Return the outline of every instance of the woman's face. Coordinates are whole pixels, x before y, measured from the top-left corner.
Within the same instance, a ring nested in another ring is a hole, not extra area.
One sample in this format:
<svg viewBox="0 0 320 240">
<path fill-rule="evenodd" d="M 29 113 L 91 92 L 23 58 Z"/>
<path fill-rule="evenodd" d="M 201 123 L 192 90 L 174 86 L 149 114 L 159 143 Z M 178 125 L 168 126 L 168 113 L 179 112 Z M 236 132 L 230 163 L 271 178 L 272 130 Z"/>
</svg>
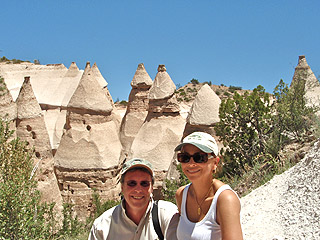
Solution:
<svg viewBox="0 0 320 240">
<path fill-rule="evenodd" d="M 208 161 L 203 163 L 196 163 L 193 158 L 194 157 L 191 157 L 189 162 L 187 163 L 181 163 L 182 169 L 184 173 L 192 183 L 193 180 L 203 179 L 207 177 L 212 178 L 213 171 L 217 168 L 217 162 L 218 164 L 217 158 L 213 157 L 212 155 L 208 154 Z M 185 144 L 181 150 L 182 153 L 188 153 L 189 155 L 193 155 L 197 153 L 201 153 L 203 154 L 205 153 L 198 148 L 193 145 L 189 144 Z"/>
</svg>

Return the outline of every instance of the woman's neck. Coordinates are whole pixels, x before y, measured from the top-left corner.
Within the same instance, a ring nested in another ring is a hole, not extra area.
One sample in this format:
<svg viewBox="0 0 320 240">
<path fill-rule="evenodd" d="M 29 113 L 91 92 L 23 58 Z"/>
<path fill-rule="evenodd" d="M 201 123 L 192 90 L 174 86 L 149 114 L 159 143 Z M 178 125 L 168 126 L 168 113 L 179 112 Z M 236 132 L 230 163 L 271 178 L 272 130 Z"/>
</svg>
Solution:
<svg viewBox="0 0 320 240">
<path fill-rule="evenodd" d="M 210 191 L 208 194 L 208 190 L 209 192 L 211 187 L 212 190 L 212 187 L 214 179 L 210 178 L 212 179 L 205 179 L 207 180 L 201 179 L 202 180 L 192 182 L 192 185 L 193 191 L 196 195 L 198 199 L 203 197 L 207 194 L 209 196 L 211 196 L 212 195 Z"/>
</svg>

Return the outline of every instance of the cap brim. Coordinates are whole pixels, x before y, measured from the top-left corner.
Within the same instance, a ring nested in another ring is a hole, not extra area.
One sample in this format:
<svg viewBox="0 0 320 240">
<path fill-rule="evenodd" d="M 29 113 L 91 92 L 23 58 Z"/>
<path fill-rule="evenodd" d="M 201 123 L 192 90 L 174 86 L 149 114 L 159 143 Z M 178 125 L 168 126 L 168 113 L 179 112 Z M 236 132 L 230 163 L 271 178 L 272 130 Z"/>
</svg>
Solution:
<svg viewBox="0 0 320 240">
<path fill-rule="evenodd" d="M 147 169 L 151 175 L 152 176 L 153 176 L 153 172 L 152 169 L 151 169 L 145 165 L 143 164 L 136 164 L 132 166 L 127 169 L 123 172 L 121 170 L 121 175 L 122 175 L 128 171 L 129 170 L 133 168 L 137 168 L 138 167 Z"/>
<path fill-rule="evenodd" d="M 195 143 L 182 143 L 178 145 L 175 149 L 175 151 L 180 151 L 183 146 L 187 144 L 189 144 L 193 145 L 198 148 L 202 151 L 206 153 L 212 153 L 213 151 L 209 148 L 201 144 Z"/>
</svg>

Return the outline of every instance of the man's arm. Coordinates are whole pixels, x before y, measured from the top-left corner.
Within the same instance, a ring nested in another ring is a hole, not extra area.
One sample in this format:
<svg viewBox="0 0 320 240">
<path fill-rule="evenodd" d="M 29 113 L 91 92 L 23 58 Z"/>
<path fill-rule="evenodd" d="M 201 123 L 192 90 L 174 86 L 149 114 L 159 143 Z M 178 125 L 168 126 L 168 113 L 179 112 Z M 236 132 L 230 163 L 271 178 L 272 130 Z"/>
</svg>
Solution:
<svg viewBox="0 0 320 240">
<path fill-rule="evenodd" d="M 158 206 L 159 210 L 158 212 L 159 214 L 160 226 L 164 236 L 165 236 L 165 239 L 172 239 L 172 240 L 176 239 L 176 229 L 179 219 L 179 215 L 178 210 L 176 205 L 172 203 L 167 201 L 159 200 Z"/>
</svg>

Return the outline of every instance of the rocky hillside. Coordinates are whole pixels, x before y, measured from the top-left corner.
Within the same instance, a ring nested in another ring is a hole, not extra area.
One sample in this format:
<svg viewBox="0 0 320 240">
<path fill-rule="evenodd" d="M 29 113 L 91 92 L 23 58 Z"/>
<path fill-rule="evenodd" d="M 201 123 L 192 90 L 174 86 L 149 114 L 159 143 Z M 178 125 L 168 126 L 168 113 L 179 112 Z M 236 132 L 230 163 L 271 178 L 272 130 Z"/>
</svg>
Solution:
<svg viewBox="0 0 320 240">
<path fill-rule="evenodd" d="M 320 141 L 318 140 L 299 163 L 287 171 L 274 177 L 268 182 L 241 199 L 242 210 L 241 211 L 243 231 L 246 240 L 254 240 L 258 239 L 267 240 L 302 239 L 315 240 L 320 238 L 320 226 L 319 222 L 320 216 L 320 207 L 319 203 L 320 195 Z"/>
</svg>

